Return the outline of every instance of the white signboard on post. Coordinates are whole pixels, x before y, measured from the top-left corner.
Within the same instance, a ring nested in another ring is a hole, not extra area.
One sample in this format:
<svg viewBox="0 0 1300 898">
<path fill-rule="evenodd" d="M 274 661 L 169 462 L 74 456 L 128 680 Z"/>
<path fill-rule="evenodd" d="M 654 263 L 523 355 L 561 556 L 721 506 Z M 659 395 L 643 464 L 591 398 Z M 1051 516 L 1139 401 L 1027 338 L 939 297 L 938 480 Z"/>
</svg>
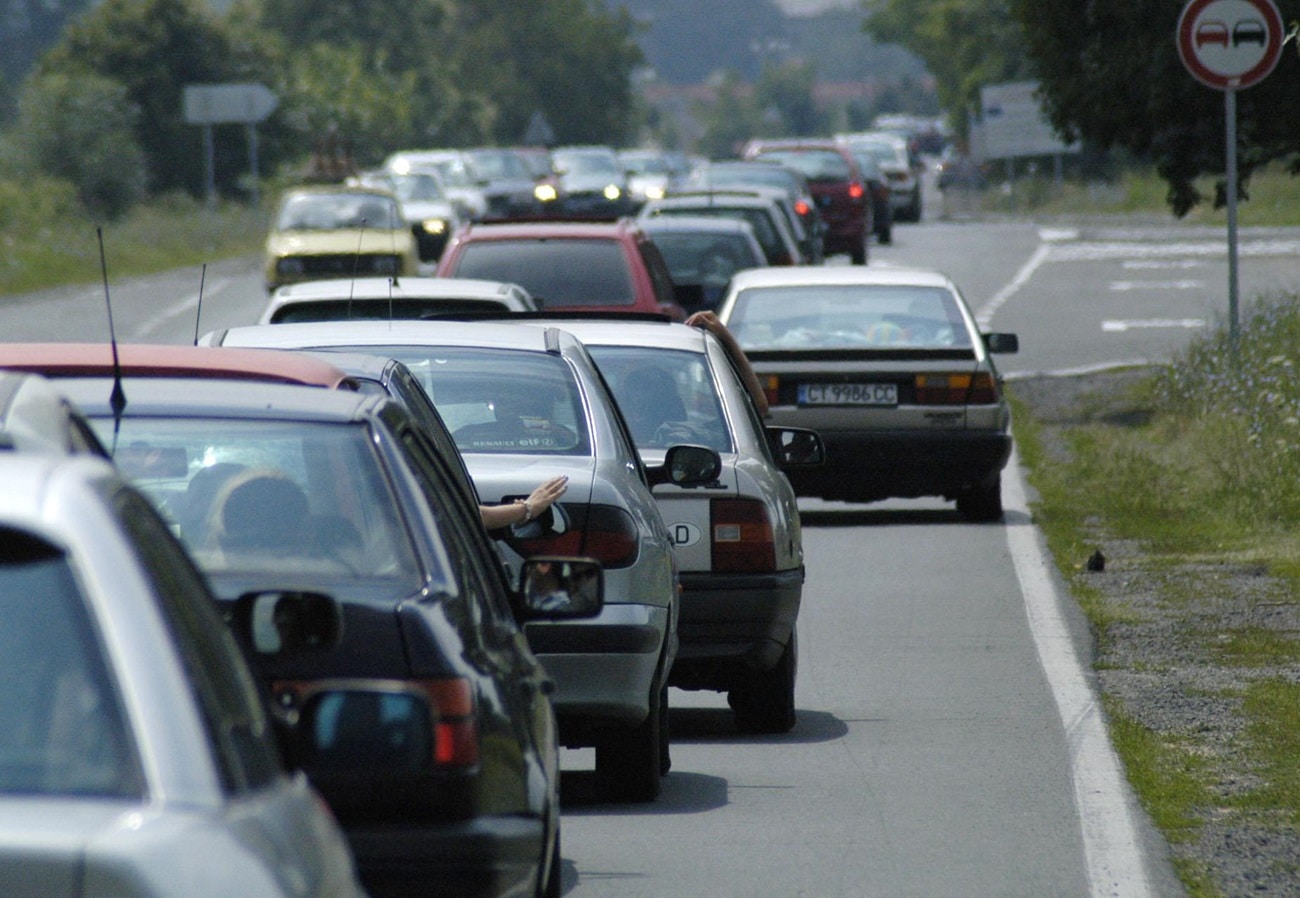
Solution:
<svg viewBox="0 0 1300 898">
<path fill-rule="evenodd" d="M 183 87 L 184 116 L 187 123 L 204 125 L 213 124 L 249 124 L 262 121 L 278 107 L 278 98 L 269 88 L 259 83 L 230 83 L 226 84 L 191 84 Z"/>
<path fill-rule="evenodd" d="M 1036 94 L 1038 83 L 1030 81 L 985 86 L 981 90 L 982 120 L 973 141 L 981 159 L 1006 159 L 1020 157 L 1054 155 L 1079 152 L 1078 144 L 1064 144 L 1046 120 Z"/>
</svg>

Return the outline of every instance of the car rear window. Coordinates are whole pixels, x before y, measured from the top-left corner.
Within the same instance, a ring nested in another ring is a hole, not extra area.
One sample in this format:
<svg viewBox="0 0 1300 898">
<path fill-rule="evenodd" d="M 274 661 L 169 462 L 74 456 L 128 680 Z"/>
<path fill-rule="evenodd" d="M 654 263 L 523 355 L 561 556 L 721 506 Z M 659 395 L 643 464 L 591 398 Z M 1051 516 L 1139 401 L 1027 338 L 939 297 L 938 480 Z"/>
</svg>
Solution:
<svg viewBox="0 0 1300 898">
<path fill-rule="evenodd" d="M 118 466 L 156 505 L 202 569 L 209 574 L 237 573 L 319 575 L 341 580 L 395 579 L 408 586 L 420 579 L 410 536 L 398 517 L 397 505 L 366 426 L 267 420 L 231 420 L 127 417 L 115 437 L 112 419 L 95 419 L 104 439 L 116 439 Z"/>
<path fill-rule="evenodd" d="M 783 349 L 852 349 L 859 348 L 906 349 L 950 349 L 972 348 L 971 337 L 954 295 L 946 289 L 918 286 L 848 285 L 795 285 L 746 289 L 738 295 L 726 325 L 746 350 Z"/>
<path fill-rule="evenodd" d="M 391 300 L 381 299 L 350 300 L 344 299 L 314 300 L 288 303 L 277 308 L 271 315 L 271 323 L 284 323 L 359 320 L 417 319 L 430 315 L 454 314 L 485 311 L 510 311 L 506 303 L 492 300 L 446 298 L 442 299 L 396 298 Z"/>
<path fill-rule="evenodd" d="M 633 305 L 635 296 L 633 280 L 627 257 L 620 242 L 614 239 L 562 239 L 493 240 L 468 241 L 461 249 L 452 274 L 457 277 L 497 280 L 519 284 L 545 306 L 586 306 Z"/>
<path fill-rule="evenodd" d="M 764 260 L 755 258 L 751 243 L 741 235 L 700 232 L 657 232 L 651 236 L 664 257 L 674 282 L 678 284 L 714 284 L 725 285 L 736 271 L 763 265 Z"/>
<path fill-rule="evenodd" d="M 801 173 L 811 182 L 844 181 L 851 179 L 852 171 L 846 159 L 838 152 L 831 150 L 774 150 L 762 151 L 759 158 L 785 165 Z"/>
<path fill-rule="evenodd" d="M 738 219 L 749 223 L 770 264 L 776 264 L 786 255 L 786 249 L 769 212 L 762 208 L 751 206 L 738 207 L 715 204 L 696 207 L 688 206 L 671 206 L 656 210 L 655 215 L 674 215 L 681 216 L 727 218 Z"/>
<path fill-rule="evenodd" d="M 721 452 L 732 452 L 732 441 L 714 381 L 705 356 L 699 353 L 663 350 L 659 348 L 588 345 L 589 350 L 609 385 L 632 433 L 638 449 L 664 449 L 677 444 L 703 445 Z"/>
<path fill-rule="evenodd" d="M 590 455 L 591 449 L 584 404 L 573 373 L 565 359 L 547 353 L 488 348 L 391 346 L 365 348 L 404 362 L 428 393 L 462 453 Z"/>
<path fill-rule="evenodd" d="M 68 795 L 140 799 L 143 794 L 143 779 L 107 664 L 69 559 L 62 551 L 25 531 L 0 527 L 0 659 L 0 784 L 0 795 Z"/>
</svg>

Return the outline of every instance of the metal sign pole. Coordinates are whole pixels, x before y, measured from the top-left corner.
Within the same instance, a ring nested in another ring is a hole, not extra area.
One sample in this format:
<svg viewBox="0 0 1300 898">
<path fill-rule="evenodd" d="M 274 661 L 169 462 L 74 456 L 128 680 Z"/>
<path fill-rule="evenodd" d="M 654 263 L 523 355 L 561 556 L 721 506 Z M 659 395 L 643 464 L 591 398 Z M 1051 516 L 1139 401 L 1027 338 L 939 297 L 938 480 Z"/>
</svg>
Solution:
<svg viewBox="0 0 1300 898">
<path fill-rule="evenodd" d="M 1229 327 L 1230 345 L 1235 356 L 1238 343 L 1238 244 L 1237 221 L 1238 182 L 1236 89 L 1229 87 L 1225 90 L 1225 157 L 1227 200 L 1228 277 Z"/>
<path fill-rule="evenodd" d="M 203 133 L 205 156 L 205 165 L 206 195 L 207 203 L 210 208 L 215 207 L 216 203 L 215 176 L 215 156 L 212 124 L 204 124 Z"/>
</svg>

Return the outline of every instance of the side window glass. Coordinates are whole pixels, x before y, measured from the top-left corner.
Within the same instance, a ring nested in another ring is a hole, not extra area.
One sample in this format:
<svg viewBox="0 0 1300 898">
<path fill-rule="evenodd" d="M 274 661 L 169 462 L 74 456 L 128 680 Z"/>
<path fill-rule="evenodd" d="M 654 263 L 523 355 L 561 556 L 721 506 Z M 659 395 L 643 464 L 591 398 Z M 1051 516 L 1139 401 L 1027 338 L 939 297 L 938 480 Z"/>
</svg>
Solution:
<svg viewBox="0 0 1300 898">
<path fill-rule="evenodd" d="M 0 659 L 0 791 L 0 795 L 69 795 L 137 799 L 144 797 L 143 777 L 110 669 L 69 559 L 57 548 L 26 532 L 0 527 Z"/>
<path fill-rule="evenodd" d="M 241 659 L 238 647 L 219 615 L 205 582 L 164 522 L 140 494 L 126 489 L 115 495 L 113 505 L 154 588 L 161 609 L 176 635 L 178 647 L 221 769 L 224 788 L 235 794 L 271 783 L 279 771 L 279 758 L 257 686 Z"/>
<path fill-rule="evenodd" d="M 482 625 L 509 624 L 513 619 L 505 599 L 503 581 L 500 572 L 500 558 L 488 542 L 477 507 L 469 508 L 467 503 L 457 498 L 458 492 L 450 481 L 450 475 L 441 469 L 441 462 L 420 432 L 412 428 L 404 428 L 400 434 L 401 441 L 418 474 L 432 513 L 438 522 L 454 569 L 452 573 L 458 584 L 478 640 L 483 638 Z M 444 484 L 445 488 L 437 492 L 435 484 Z"/>
<path fill-rule="evenodd" d="M 665 304 L 674 302 L 675 296 L 673 286 L 667 265 L 658 248 L 651 241 L 647 240 L 638 244 L 645 265 L 652 281 L 655 294 L 659 303 Z"/>
</svg>

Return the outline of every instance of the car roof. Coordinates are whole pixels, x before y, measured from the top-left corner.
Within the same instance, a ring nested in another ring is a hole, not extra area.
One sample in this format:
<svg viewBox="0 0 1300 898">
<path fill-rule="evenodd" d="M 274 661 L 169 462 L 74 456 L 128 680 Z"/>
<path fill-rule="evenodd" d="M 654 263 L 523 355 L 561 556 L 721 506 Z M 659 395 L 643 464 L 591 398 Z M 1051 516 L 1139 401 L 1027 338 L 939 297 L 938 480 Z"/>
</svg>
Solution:
<svg viewBox="0 0 1300 898">
<path fill-rule="evenodd" d="M 225 381 L 188 378 L 148 378 L 127 385 L 125 415 L 130 416 L 182 417 L 209 417 L 239 419 L 296 420 L 329 423 L 349 422 L 364 418 L 369 408 L 389 400 L 381 396 L 342 390 L 330 390 L 272 383 L 248 383 L 233 391 Z M 69 378 L 60 384 L 61 389 L 88 415 L 102 418 L 109 407 L 109 389 L 103 378 Z"/>
<path fill-rule="evenodd" d="M 277 288 L 272 299 L 313 299 L 347 297 L 362 299 L 371 298 L 470 298 L 503 299 L 524 288 L 505 282 L 481 279 L 442 277 L 364 277 L 352 279 L 333 279 L 301 282 Z"/>
<path fill-rule="evenodd" d="M 350 378 L 345 372 L 321 360 L 295 353 L 164 344 L 117 344 L 117 360 L 124 378 L 177 377 L 248 380 L 317 386 L 333 389 L 348 386 Z M 112 376 L 115 370 L 113 345 L 109 343 L 0 343 L 0 368 L 40 373 L 51 378 Z"/>
<path fill-rule="evenodd" d="M 619 321 L 575 318 L 571 319 L 558 318 L 552 324 L 574 335 L 585 345 L 593 346 L 608 345 L 638 346 L 680 351 L 703 352 L 705 347 L 705 333 L 702 329 L 671 321 Z"/>
<path fill-rule="evenodd" d="M 305 348 L 419 345 L 454 346 L 489 346 L 539 352 L 559 352 L 577 343 L 577 339 L 553 326 L 548 328 L 524 327 L 516 323 L 486 322 L 461 322 L 441 319 L 434 321 L 419 320 L 320 322 L 244 326 L 214 332 L 207 337 L 224 345 L 275 348 Z"/>
<path fill-rule="evenodd" d="M 745 233 L 753 233 L 753 227 L 749 222 L 736 218 L 729 218 L 680 215 L 682 216 L 653 216 L 645 218 L 642 223 L 643 228 L 652 235 L 656 232 L 674 231 L 678 232 Z"/>
<path fill-rule="evenodd" d="M 677 193 L 646 204 L 646 208 L 652 213 L 655 209 L 666 208 L 752 207 L 757 208 L 775 209 L 777 203 L 775 191 L 767 193 L 747 189 L 745 190 L 707 191 L 684 193 Z"/>
<path fill-rule="evenodd" d="M 6 487 L 0 491 L 0 523 L 20 527 L 54 539 L 58 544 L 65 541 L 57 535 L 57 526 L 52 526 L 49 519 L 59 514 L 61 506 L 48 503 L 48 486 L 50 479 L 62 470 L 77 470 L 83 472 L 80 476 L 116 477 L 113 467 L 107 460 L 93 456 L 63 456 L 52 453 L 0 453 L 0 475 Z"/>
<path fill-rule="evenodd" d="M 40 374 L 0 370 L 0 450 L 11 449 L 27 452 L 69 454 L 81 451 L 106 454 L 103 448 L 89 431 L 78 410 L 54 385 Z"/>
<path fill-rule="evenodd" d="M 731 292 L 752 287 L 803 285 L 881 285 L 954 287 L 949 278 L 941 272 L 925 269 L 882 265 L 860 266 L 793 266 L 747 269 L 734 273 L 731 283 Z"/>
<path fill-rule="evenodd" d="M 538 221 L 470 224 L 457 234 L 457 241 L 497 239 L 580 238 L 621 239 L 640 230 L 638 225 L 630 219 L 621 219 L 614 221 Z"/>
<path fill-rule="evenodd" d="M 355 184 L 307 184 L 292 187 L 285 190 L 282 195 L 282 199 L 306 195 L 374 195 L 396 200 L 395 195 L 388 189 L 376 186 Z"/>
</svg>

